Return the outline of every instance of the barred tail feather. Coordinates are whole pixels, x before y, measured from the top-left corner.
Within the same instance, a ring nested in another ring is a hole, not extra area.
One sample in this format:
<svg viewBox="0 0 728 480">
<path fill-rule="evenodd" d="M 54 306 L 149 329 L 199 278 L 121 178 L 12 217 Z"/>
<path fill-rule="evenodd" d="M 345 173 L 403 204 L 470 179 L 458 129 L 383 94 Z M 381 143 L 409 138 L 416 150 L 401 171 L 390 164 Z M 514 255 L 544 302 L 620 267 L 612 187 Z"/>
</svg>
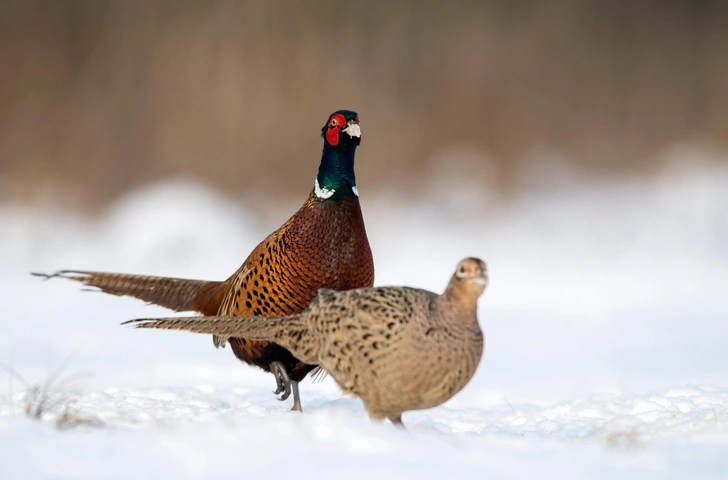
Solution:
<svg viewBox="0 0 728 480">
<path fill-rule="evenodd" d="M 139 328 L 178 330 L 217 335 L 225 338 L 236 337 L 252 340 L 260 340 L 274 342 L 289 350 L 296 358 L 305 363 L 318 363 L 317 355 L 318 345 L 313 336 L 300 315 L 291 316 L 217 316 L 152 318 L 131 320 L 123 323 Z"/>
<path fill-rule="evenodd" d="M 87 271 L 64 270 L 53 274 L 35 273 L 31 274 L 49 279 L 57 277 L 79 282 L 87 286 L 96 288 L 105 293 L 121 296 L 128 296 L 177 311 L 194 311 L 209 315 L 216 314 L 220 306 L 225 290 L 224 282 L 209 281 L 115 273 Z"/>
</svg>

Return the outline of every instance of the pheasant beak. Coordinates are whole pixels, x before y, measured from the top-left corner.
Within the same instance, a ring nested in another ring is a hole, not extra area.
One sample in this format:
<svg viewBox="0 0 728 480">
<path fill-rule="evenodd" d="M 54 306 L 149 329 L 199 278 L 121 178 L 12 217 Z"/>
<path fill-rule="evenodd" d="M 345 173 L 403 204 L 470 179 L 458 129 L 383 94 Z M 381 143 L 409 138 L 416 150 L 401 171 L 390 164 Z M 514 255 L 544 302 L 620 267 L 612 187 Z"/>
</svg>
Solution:
<svg viewBox="0 0 728 480">
<path fill-rule="evenodd" d="M 478 275 L 477 275 L 472 278 L 473 282 L 480 285 L 487 286 L 488 282 L 488 276 L 487 269 L 483 269 L 479 271 Z"/>
<path fill-rule="evenodd" d="M 341 131 L 347 133 L 350 137 L 354 138 L 352 137 L 360 138 L 361 134 L 361 132 L 359 124 L 354 120 L 349 120 L 346 128 Z"/>
<path fill-rule="evenodd" d="M 487 286 L 488 280 L 487 273 L 485 272 L 481 272 L 481 274 L 477 276 L 472 279 L 474 283 L 479 284 L 485 286 Z"/>
</svg>

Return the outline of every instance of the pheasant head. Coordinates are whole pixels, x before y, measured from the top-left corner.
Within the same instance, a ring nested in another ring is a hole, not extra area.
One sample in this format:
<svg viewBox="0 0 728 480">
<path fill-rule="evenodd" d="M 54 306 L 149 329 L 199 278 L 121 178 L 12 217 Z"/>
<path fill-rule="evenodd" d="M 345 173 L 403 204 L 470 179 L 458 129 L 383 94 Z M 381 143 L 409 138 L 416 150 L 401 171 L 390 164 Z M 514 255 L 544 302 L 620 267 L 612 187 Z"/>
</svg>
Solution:
<svg viewBox="0 0 728 480">
<path fill-rule="evenodd" d="M 477 300 L 484 291 L 488 283 L 488 276 L 486 264 L 481 260 L 477 258 L 470 257 L 460 261 L 442 297 L 446 299 L 453 307 L 462 311 L 470 311 L 474 313 L 477 306 Z"/>
<path fill-rule="evenodd" d="M 335 200 L 350 196 L 358 196 L 354 171 L 354 161 L 355 151 L 360 143 L 361 133 L 358 114 L 354 111 L 340 110 L 331 114 L 322 130 L 322 136 L 324 140 L 324 145 L 321 163 L 315 183 L 315 193 L 318 198 Z"/>
</svg>

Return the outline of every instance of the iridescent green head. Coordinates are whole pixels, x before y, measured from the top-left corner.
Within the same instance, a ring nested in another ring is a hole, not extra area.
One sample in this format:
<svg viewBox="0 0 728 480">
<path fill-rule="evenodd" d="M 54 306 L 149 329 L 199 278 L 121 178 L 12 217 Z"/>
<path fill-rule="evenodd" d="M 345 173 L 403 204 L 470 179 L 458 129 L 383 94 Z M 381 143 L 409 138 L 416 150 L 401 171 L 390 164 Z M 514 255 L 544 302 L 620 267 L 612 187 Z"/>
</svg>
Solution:
<svg viewBox="0 0 728 480">
<path fill-rule="evenodd" d="M 340 110 L 331 114 L 322 130 L 322 136 L 324 140 L 324 146 L 322 159 L 315 185 L 315 193 L 317 197 L 324 199 L 338 199 L 348 196 L 358 196 L 354 171 L 354 158 L 356 147 L 360 144 L 361 136 L 358 113 L 348 110 Z"/>
</svg>

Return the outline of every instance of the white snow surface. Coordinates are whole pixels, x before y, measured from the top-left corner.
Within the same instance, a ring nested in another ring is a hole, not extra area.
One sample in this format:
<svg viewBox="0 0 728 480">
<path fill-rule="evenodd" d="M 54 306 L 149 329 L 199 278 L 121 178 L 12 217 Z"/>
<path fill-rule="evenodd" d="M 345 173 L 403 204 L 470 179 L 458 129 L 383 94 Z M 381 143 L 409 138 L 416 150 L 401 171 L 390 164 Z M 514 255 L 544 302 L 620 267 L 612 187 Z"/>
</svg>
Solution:
<svg viewBox="0 0 728 480">
<path fill-rule="evenodd" d="M 68 268 L 219 279 L 233 273 L 254 246 L 298 208 L 294 203 L 262 218 L 253 214 L 263 206 L 233 201 L 196 182 L 177 180 L 132 192 L 95 219 L 46 208 L 0 204 L 0 362 L 13 368 L 31 384 L 39 384 L 65 364 L 61 377 L 87 371 L 94 375 L 60 389 L 61 403 L 36 420 L 22 414 L 29 395 L 20 381 L 0 372 L 0 479 L 250 478 L 257 475 L 309 478 L 728 478 L 728 167 L 682 168 L 683 163 L 649 179 L 631 182 L 584 183 L 575 178 L 548 180 L 517 201 L 503 202 L 463 180 L 421 188 L 429 194 L 405 201 L 395 193 L 361 198 L 375 260 L 377 285 L 409 285 L 441 292 L 459 259 L 475 255 L 487 261 L 491 283 L 479 303 L 479 318 L 487 339 L 483 360 L 471 383 L 452 400 L 437 408 L 404 414 L 409 433 L 369 421 L 359 400 L 341 394 L 331 379 L 301 384 L 304 415 L 287 411 L 292 403 L 275 400 L 273 377 L 236 361 L 229 349 L 215 350 L 210 337 L 182 332 L 140 331 L 118 325 L 126 319 L 170 314 L 166 310 L 131 299 L 81 291 L 78 284 L 61 280 L 43 281 L 27 274 Z M 104 426 L 56 427 L 55 419 L 64 412 L 102 421 Z"/>
</svg>

